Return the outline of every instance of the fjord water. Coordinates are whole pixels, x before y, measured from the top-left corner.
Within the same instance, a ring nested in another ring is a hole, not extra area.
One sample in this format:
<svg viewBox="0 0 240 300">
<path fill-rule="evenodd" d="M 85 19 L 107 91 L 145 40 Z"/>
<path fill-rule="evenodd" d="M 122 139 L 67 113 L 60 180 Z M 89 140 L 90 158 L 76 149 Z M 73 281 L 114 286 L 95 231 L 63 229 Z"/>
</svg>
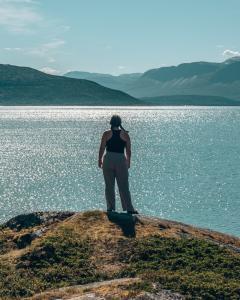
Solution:
<svg viewBox="0 0 240 300">
<path fill-rule="evenodd" d="M 104 186 L 102 171 L 97 165 L 99 144 L 103 130 L 109 129 L 109 120 L 112 114 L 117 113 L 122 117 L 124 127 L 129 130 L 132 142 L 132 163 L 129 172 L 130 188 L 134 205 L 143 214 L 167 218 L 240 236 L 239 218 L 240 210 L 240 109 L 230 107 L 92 107 L 0 107 L 0 223 L 16 215 L 33 211 L 48 210 L 71 210 L 75 211 L 97 209 L 105 209 Z M 119 197 L 117 193 L 118 210 L 120 210 Z"/>
</svg>

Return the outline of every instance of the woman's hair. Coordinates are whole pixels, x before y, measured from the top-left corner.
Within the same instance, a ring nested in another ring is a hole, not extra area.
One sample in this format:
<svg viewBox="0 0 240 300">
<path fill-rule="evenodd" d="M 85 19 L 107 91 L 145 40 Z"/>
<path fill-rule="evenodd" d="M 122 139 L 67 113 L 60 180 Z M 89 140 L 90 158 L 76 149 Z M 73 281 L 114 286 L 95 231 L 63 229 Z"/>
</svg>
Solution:
<svg viewBox="0 0 240 300">
<path fill-rule="evenodd" d="M 123 130 L 127 132 L 129 132 L 123 128 L 121 124 L 122 122 L 121 117 L 118 115 L 113 115 L 111 118 L 110 122 L 111 128 L 112 130 L 114 126 L 115 127 L 119 127 Z"/>
</svg>

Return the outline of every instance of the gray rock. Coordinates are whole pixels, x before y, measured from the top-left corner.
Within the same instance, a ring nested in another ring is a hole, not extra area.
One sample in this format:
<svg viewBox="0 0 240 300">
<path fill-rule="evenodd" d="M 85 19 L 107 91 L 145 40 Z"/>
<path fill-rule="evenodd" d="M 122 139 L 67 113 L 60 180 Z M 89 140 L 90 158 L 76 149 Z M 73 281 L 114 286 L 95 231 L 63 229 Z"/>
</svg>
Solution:
<svg viewBox="0 0 240 300">
<path fill-rule="evenodd" d="M 14 217 L 2 225 L 2 228 L 9 228 L 17 231 L 21 231 L 23 229 L 29 228 L 40 225 L 49 225 L 56 222 L 61 221 L 75 214 L 74 212 L 62 211 L 64 212 L 37 212 L 26 214 L 22 214 L 15 217 Z"/>
</svg>

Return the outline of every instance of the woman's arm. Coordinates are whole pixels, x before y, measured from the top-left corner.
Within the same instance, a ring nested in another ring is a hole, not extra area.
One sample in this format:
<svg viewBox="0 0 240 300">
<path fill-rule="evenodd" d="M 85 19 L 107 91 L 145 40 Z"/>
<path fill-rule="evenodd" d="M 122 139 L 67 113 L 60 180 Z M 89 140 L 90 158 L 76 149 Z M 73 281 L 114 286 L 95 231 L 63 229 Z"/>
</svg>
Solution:
<svg viewBox="0 0 240 300">
<path fill-rule="evenodd" d="M 130 168 L 131 156 L 131 141 L 129 136 L 128 133 L 124 133 L 126 134 L 126 156 L 127 160 L 128 168 Z"/>
<path fill-rule="evenodd" d="M 102 156 L 103 156 L 106 145 L 106 132 L 104 132 L 102 136 L 101 142 L 99 150 L 99 154 L 98 163 L 99 168 L 102 168 L 102 164 L 103 164 L 102 160 Z"/>
</svg>

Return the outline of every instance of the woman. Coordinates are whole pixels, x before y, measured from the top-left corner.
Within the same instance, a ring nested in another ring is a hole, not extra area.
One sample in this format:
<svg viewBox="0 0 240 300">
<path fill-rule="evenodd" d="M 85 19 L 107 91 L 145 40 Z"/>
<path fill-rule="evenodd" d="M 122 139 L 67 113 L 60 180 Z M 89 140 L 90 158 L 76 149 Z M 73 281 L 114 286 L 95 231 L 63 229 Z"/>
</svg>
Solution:
<svg viewBox="0 0 240 300">
<path fill-rule="evenodd" d="M 121 122 L 121 118 L 117 115 L 113 115 L 110 121 L 111 129 L 104 132 L 102 136 L 99 152 L 98 166 L 103 169 L 103 173 L 105 182 L 105 194 L 107 205 L 107 212 L 115 211 L 115 178 L 118 185 L 121 202 L 123 211 L 126 211 L 130 214 L 136 214 L 138 213 L 133 207 L 131 199 L 131 195 L 129 190 L 128 175 L 128 168 L 130 168 L 131 152 L 131 143 L 130 138 L 127 131 L 122 127 Z M 104 156 L 103 161 L 102 159 L 104 151 L 106 147 L 106 153 Z M 124 150 L 126 148 L 126 155 L 125 157 Z"/>
</svg>

